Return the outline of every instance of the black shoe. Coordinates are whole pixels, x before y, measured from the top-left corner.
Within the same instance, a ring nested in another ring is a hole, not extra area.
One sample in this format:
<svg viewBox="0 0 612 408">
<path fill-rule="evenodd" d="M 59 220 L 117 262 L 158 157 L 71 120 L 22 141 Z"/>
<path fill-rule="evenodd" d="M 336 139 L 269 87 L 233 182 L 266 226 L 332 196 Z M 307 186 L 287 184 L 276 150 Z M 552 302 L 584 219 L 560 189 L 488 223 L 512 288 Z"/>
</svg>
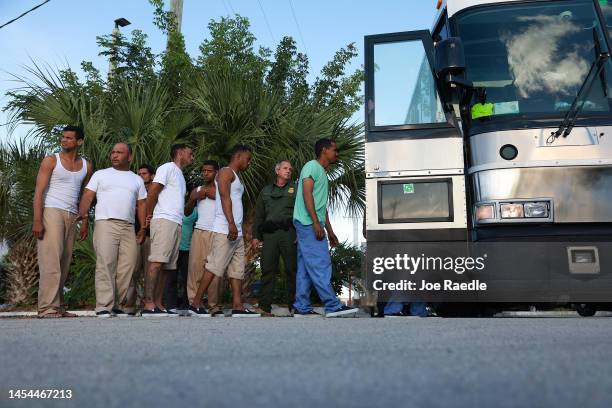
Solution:
<svg viewBox="0 0 612 408">
<path fill-rule="evenodd" d="M 348 307 L 343 305 L 338 309 L 332 312 L 326 313 L 325 317 L 339 317 L 344 315 L 355 314 L 357 313 L 359 309 L 358 308 L 354 308 Z"/>
<path fill-rule="evenodd" d="M 124 312 L 123 310 L 119 309 L 112 309 L 112 312 L 115 316 L 120 317 L 124 317 L 135 316 L 135 313 L 133 312 Z"/>
<path fill-rule="evenodd" d="M 242 310 L 238 310 L 234 309 L 232 311 L 231 317 L 261 317 L 261 314 L 247 309 Z"/>
<path fill-rule="evenodd" d="M 152 317 L 168 317 L 168 313 L 165 312 L 158 308 L 153 308 L 155 309 L 143 309 L 141 313 L 141 317 L 147 318 Z"/>
<path fill-rule="evenodd" d="M 187 311 L 189 316 L 202 317 L 211 317 L 211 315 L 208 310 L 203 307 L 196 308 L 190 305 Z"/>
<path fill-rule="evenodd" d="M 96 312 L 96 317 L 103 318 L 109 318 L 113 316 L 112 313 L 106 310 L 98 312 Z"/>
<path fill-rule="evenodd" d="M 301 312 L 296 309 L 294 309 L 293 314 L 294 317 L 320 317 L 321 315 L 313 310 L 311 310 L 307 312 Z"/>
<path fill-rule="evenodd" d="M 168 317 L 178 317 L 181 315 L 175 310 L 177 309 L 167 309 L 165 310 L 161 310 L 162 312 L 167 314 Z"/>
</svg>

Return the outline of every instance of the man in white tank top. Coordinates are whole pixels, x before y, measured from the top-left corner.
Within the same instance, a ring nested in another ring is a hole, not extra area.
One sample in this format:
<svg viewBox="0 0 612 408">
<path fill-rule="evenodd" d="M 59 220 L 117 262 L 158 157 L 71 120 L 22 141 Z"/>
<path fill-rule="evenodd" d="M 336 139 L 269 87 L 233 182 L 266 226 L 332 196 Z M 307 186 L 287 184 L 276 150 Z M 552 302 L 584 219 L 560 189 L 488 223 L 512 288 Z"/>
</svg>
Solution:
<svg viewBox="0 0 612 408">
<path fill-rule="evenodd" d="M 222 277 L 226 272 L 230 280 L 233 300 L 232 311 L 232 317 L 259 317 L 260 315 L 244 308 L 241 298 L 242 282 L 244 278 L 245 260 L 244 244 L 242 234 L 243 211 L 242 198 L 244 187 L 238 175 L 249 167 L 251 159 L 251 150 L 248 146 L 236 145 L 231 149 L 229 166 L 221 169 L 216 179 L 217 190 L 215 208 L 215 216 L 213 227 L 212 249 L 207 258 L 204 275 L 200 286 L 202 293 L 208 289 L 215 276 Z"/>
<path fill-rule="evenodd" d="M 129 169 L 132 158 L 132 149 L 125 143 L 118 143 L 113 148 L 111 154 L 111 167 L 96 171 L 85 188 L 79 208 L 79 218 L 84 220 L 84 226 L 86 226 L 89 210 L 94 199 L 97 198 L 95 209 L 94 247 L 96 254 L 95 287 L 96 303 L 96 316 L 101 317 L 122 316 L 133 315 L 135 311 L 132 307 L 126 305 L 129 286 L 137 263 L 138 245 L 143 243 L 145 238 L 146 189 L 143 180 Z M 134 228 L 137 214 L 140 228 L 136 235 Z"/>
<path fill-rule="evenodd" d="M 147 203 L 147 218 L 150 222 L 151 248 L 149 258 L 149 268 L 145 276 L 145 291 L 144 308 L 142 312 L 142 317 L 155 317 L 178 316 L 178 314 L 166 311 L 162 304 L 163 296 L 167 275 L 166 271 L 176 269 L 178 258 L 186 191 L 186 185 L 182 170 L 193 163 L 193 152 L 190 146 L 182 144 L 176 144 L 171 147 L 171 155 L 172 161 L 164 164 L 157 169 L 155 177 L 148 192 Z"/>
<path fill-rule="evenodd" d="M 75 233 L 75 222 L 78 210 L 78 202 L 84 186 L 92 174 L 91 163 L 79 155 L 79 147 L 83 144 L 84 134 L 81 128 L 74 126 L 67 126 L 62 130 L 61 145 L 61 152 L 45 157 L 42 162 L 37 176 L 33 204 L 33 233 L 37 240 L 38 263 L 40 276 L 38 295 L 38 316 L 55 318 L 60 317 L 74 317 L 75 315 L 65 310 L 63 299 L 63 290 L 71 262 Z M 84 227 L 81 231 L 81 239 L 85 238 L 88 230 Z"/>
<path fill-rule="evenodd" d="M 203 287 L 201 284 L 207 257 L 210 252 L 212 246 L 213 228 L 215 216 L 215 209 L 216 189 L 214 181 L 218 171 L 218 163 L 213 160 L 206 160 L 201 167 L 201 174 L 203 181 L 203 185 L 193 189 L 185 206 L 185 214 L 189 213 L 197 206 L 198 215 L 191 241 L 187 285 L 187 295 L 189 303 L 189 312 L 191 316 L 206 317 L 211 315 L 202 305 Z M 218 312 L 222 313 L 218 304 L 220 295 L 219 291 L 220 285 L 220 280 L 216 275 L 208 288 L 208 302 L 212 313 Z"/>
</svg>

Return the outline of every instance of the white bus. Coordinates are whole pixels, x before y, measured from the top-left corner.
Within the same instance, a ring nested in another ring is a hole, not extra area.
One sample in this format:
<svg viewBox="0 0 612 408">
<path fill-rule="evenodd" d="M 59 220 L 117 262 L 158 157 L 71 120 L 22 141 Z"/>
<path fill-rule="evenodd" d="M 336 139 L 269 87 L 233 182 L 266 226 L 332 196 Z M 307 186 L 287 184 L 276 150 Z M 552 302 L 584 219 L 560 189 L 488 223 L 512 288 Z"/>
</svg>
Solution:
<svg viewBox="0 0 612 408">
<path fill-rule="evenodd" d="M 455 279 L 488 281 L 489 291 L 452 293 L 387 292 L 387 299 L 453 302 L 473 302 L 572 303 L 583 316 L 608 308 L 612 298 L 612 85 L 611 43 L 607 27 L 612 26 L 612 1 L 595 0 L 499 1 L 449 0 L 439 3 L 439 12 L 432 29 L 365 36 L 366 200 L 367 255 L 370 286 L 379 275 L 372 275 L 373 262 L 408 254 L 412 257 L 489 256 L 487 270 L 452 274 Z M 414 274 L 395 266 L 396 275 L 386 272 L 388 280 L 442 277 L 445 273 Z"/>
</svg>

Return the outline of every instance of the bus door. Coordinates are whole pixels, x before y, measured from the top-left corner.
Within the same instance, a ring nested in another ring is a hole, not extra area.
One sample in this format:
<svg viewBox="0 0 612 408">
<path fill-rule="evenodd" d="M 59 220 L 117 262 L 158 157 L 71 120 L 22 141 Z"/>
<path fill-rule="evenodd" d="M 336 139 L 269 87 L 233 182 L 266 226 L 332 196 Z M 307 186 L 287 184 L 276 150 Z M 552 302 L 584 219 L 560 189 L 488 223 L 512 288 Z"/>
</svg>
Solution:
<svg viewBox="0 0 612 408">
<path fill-rule="evenodd" d="M 428 30 L 365 36 L 365 66 L 366 180 L 366 219 L 368 268 L 372 269 L 372 258 L 392 257 L 399 253 L 428 254 L 446 250 L 442 242 L 466 243 L 467 239 L 466 189 L 463 140 L 453 114 L 441 101 L 433 69 L 434 59 L 434 46 Z"/>
</svg>

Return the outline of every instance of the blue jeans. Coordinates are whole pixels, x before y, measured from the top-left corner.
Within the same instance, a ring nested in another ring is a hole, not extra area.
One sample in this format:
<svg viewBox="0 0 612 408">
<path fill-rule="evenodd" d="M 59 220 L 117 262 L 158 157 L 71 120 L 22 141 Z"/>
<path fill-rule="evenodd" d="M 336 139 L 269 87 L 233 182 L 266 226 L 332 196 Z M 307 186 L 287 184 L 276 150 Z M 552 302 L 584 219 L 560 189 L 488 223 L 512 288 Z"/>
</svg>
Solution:
<svg viewBox="0 0 612 408">
<path fill-rule="evenodd" d="M 294 219 L 294 223 L 297 235 L 298 253 L 297 259 L 296 292 L 294 307 L 299 313 L 306 313 L 312 310 L 310 299 L 311 289 L 313 285 L 325 307 L 325 311 L 330 312 L 338 310 L 342 306 L 337 297 L 331 285 L 332 267 L 327 237 L 320 241 L 317 240 L 312 225 L 304 225 Z"/>
<path fill-rule="evenodd" d="M 410 314 L 414 316 L 427 317 L 426 303 L 422 302 L 410 302 Z M 401 312 L 405 303 L 399 302 L 389 302 L 385 305 L 384 314 L 387 315 L 396 314 Z"/>
</svg>

